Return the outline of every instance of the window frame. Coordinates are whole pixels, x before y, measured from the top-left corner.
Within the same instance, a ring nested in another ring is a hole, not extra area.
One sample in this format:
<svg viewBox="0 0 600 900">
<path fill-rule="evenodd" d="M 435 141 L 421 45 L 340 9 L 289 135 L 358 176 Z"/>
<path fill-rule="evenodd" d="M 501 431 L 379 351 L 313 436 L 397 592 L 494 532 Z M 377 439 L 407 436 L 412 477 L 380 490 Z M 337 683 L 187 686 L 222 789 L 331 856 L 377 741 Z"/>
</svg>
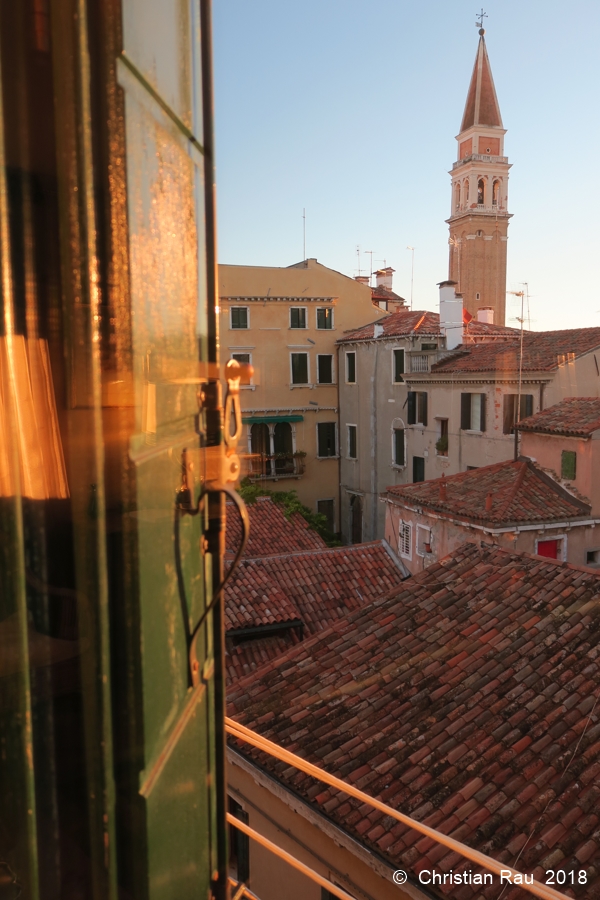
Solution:
<svg viewBox="0 0 600 900">
<path fill-rule="evenodd" d="M 317 444 L 316 442 L 317 459 L 335 459 L 339 458 L 339 443 L 338 424 L 336 420 L 332 422 L 319 422 L 315 423 Z M 322 456 L 319 452 L 320 449 L 319 444 L 319 426 L 324 425 L 334 425 L 334 433 L 335 453 Z"/>
<path fill-rule="evenodd" d="M 356 461 L 358 458 L 358 429 L 357 424 L 351 423 L 346 423 L 347 435 L 347 459 L 349 460 Z M 354 448 L 355 454 L 353 457 L 351 454 L 351 429 L 354 429 Z"/>
<path fill-rule="evenodd" d="M 229 307 L 229 324 L 230 330 L 241 331 L 250 330 L 250 310 L 249 306 L 240 306 L 236 305 Z M 233 326 L 233 314 L 234 310 L 246 310 L 246 325 L 242 327 L 243 326 Z"/>
<path fill-rule="evenodd" d="M 547 541 L 558 541 L 560 550 L 556 560 L 566 562 L 567 560 L 567 533 L 553 534 L 547 534 L 547 533 L 535 538 L 534 554 L 538 556 L 538 544 Z"/>
<path fill-rule="evenodd" d="M 415 391 L 409 390 L 407 397 L 407 418 L 409 426 L 426 428 L 428 425 L 428 391 Z M 424 403 L 420 398 L 425 397 Z M 418 420 L 423 418 L 423 422 Z M 424 406 L 424 415 L 422 415 L 423 411 Z"/>
<path fill-rule="evenodd" d="M 408 522 L 400 518 L 398 525 L 398 549 L 400 557 L 407 560 L 412 561 L 412 533 L 413 527 L 412 522 Z M 408 529 L 408 552 L 403 549 L 405 545 L 403 538 L 403 530 Z"/>
<path fill-rule="evenodd" d="M 321 353 L 317 353 L 317 365 L 316 369 L 317 379 L 316 383 L 320 385 L 336 385 L 334 354 Z M 319 360 L 322 357 L 329 357 L 331 361 L 331 381 L 320 381 Z"/>
<path fill-rule="evenodd" d="M 405 348 L 401 347 L 393 347 L 391 357 L 391 380 L 392 384 L 402 384 L 406 382 L 403 376 L 398 381 L 396 378 L 396 353 L 402 353 L 402 376 L 406 375 L 406 355 Z"/>
<path fill-rule="evenodd" d="M 334 330 L 334 307 L 317 307 L 315 311 L 315 324 L 316 330 L 321 331 L 330 331 Z M 329 312 L 331 317 L 331 327 L 323 327 L 323 328 L 319 326 L 319 312 L 322 311 Z"/>
<path fill-rule="evenodd" d="M 345 384 L 357 384 L 356 371 L 356 351 L 345 351 Z M 350 355 L 354 358 L 354 380 L 349 380 L 348 373 L 349 366 L 348 363 Z"/>
<path fill-rule="evenodd" d="M 392 461 L 392 467 L 402 471 L 407 468 L 407 429 L 402 419 L 396 419 L 392 422 L 391 433 L 392 451 L 391 455 Z M 402 431 L 403 433 L 403 456 L 404 462 L 401 464 L 396 461 L 396 433 Z"/>
<path fill-rule="evenodd" d="M 460 430 L 470 433 L 485 434 L 487 431 L 487 392 L 476 391 L 474 392 L 461 392 Z M 473 418 L 473 413 L 474 397 L 479 397 L 479 417 L 478 427 L 474 427 Z M 463 398 L 469 398 L 468 405 L 468 427 L 464 424 L 467 420 L 467 404 Z"/>
<path fill-rule="evenodd" d="M 415 552 L 417 556 L 424 558 L 429 555 L 426 551 L 421 552 L 419 549 L 419 531 L 426 531 L 428 535 L 428 539 L 422 543 L 427 543 L 431 546 L 432 535 L 432 531 L 431 527 L 418 523 L 417 522 L 416 529 Z"/>
<path fill-rule="evenodd" d="M 230 359 L 235 359 L 239 356 L 244 356 L 248 357 L 247 364 L 252 365 L 252 352 L 247 352 L 235 351 L 229 350 Z M 251 377 L 248 384 L 240 384 L 240 389 L 248 389 L 254 387 L 254 377 Z"/>
<path fill-rule="evenodd" d="M 310 377 L 311 377 L 310 368 L 310 355 L 308 351 L 290 351 L 290 387 L 306 386 L 310 386 L 311 382 Z M 305 356 L 307 360 L 307 382 L 295 382 L 293 379 L 293 356 Z"/>
<path fill-rule="evenodd" d="M 519 422 L 528 417 L 534 414 L 535 399 L 533 394 L 503 393 L 502 418 L 502 431 L 504 436 L 514 436 L 516 420 L 516 400 L 520 395 L 520 402 L 522 405 L 524 400 L 525 411 L 524 415 L 519 414 Z M 513 424 L 507 432 L 506 427 L 507 418 L 506 411 L 506 401 L 508 397 L 513 398 L 512 402 L 513 406 L 512 414 Z M 531 397 L 531 411 L 527 412 L 527 399 Z"/>
<path fill-rule="evenodd" d="M 308 308 L 305 306 L 291 306 L 289 310 L 289 329 L 294 331 L 299 330 L 308 330 Z M 304 315 L 304 326 L 296 326 L 292 325 L 292 311 L 303 311 Z"/>
<path fill-rule="evenodd" d="M 572 482 L 576 480 L 577 476 L 577 452 L 574 450 L 563 450 L 561 452 L 561 479 Z M 567 457 L 572 457 L 572 464 L 573 476 L 565 474 L 565 461 Z"/>
</svg>

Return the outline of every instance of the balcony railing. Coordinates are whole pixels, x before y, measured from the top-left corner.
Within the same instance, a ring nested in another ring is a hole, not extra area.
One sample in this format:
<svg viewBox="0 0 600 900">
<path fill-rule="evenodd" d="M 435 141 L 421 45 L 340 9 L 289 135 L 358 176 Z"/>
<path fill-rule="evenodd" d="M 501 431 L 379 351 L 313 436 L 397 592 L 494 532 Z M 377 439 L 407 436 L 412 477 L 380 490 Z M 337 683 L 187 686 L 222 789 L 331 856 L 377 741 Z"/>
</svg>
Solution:
<svg viewBox="0 0 600 900">
<path fill-rule="evenodd" d="M 508 164 L 508 157 L 477 154 L 472 154 L 453 163 L 453 170 L 465 164 L 470 161 L 479 161 Z"/>
<path fill-rule="evenodd" d="M 301 477 L 305 471 L 305 453 L 299 452 L 291 454 L 283 454 L 279 453 L 270 455 L 264 454 L 252 454 L 248 459 L 249 468 L 248 477 L 253 481 L 268 479 L 291 478 Z"/>
<path fill-rule="evenodd" d="M 429 354 L 417 354 L 409 357 L 410 359 L 410 373 L 424 373 L 428 372 L 430 363 Z"/>
</svg>

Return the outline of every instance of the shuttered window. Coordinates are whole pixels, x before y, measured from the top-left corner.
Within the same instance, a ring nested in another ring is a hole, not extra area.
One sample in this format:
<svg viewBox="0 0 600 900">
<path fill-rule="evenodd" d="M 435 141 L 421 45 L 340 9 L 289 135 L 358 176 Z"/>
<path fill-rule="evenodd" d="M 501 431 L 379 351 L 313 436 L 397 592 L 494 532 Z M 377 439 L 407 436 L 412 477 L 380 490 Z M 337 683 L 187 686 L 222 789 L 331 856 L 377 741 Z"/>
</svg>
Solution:
<svg viewBox="0 0 600 900">
<path fill-rule="evenodd" d="M 427 421 L 428 411 L 427 392 L 417 392 L 409 391 L 407 400 L 408 420 L 408 425 L 421 424 L 427 426 Z"/>
<path fill-rule="evenodd" d="M 291 360 L 292 384 L 307 384 L 309 379 L 308 376 L 308 353 L 291 353 Z"/>
<path fill-rule="evenodd" d="M 331 457 L 337 455 L 336 442 L 336 425 L 334 421 L 331 423 L 318 423 L 317 427 L 318 449 L 318 457 Z"/>
<path fill-rule="evenodd" d="M 403 375 L 405 371 L 405 364 L 404 349 L 395 349 L 393 352 L 393 380 L 395 383 L 399 383 L 403 382 Z"/>
<path fill-rule="evenodd" d="M 351 459 L 357 459 L 357 425 L 347 425 L 348 433 L 348 457 Z"/>
<path fill-rule="evenodd" d="M 504 394 L 503 421 L 503 434 L 509 434 L 514 433 L 514 425 L 516 420 L 518 394 Z M 533 414 L 533 395 L 524 394 L 520 396 L 519 411 L 519 421 Z"/>
<path fill-rule="evenodd" d="M 317 355 L 317 366 L 318 384 L 333 384 L 333 355 Z"/>
<path fill-rule="evenodd" d="M 346 355 L 346 383 L 356 383 L 356 352 L 347 352 Z"/>
<path fill-rule="evenodd" d="M 402 522 L 401 521 L 399 529 L 399 548 L 401 556 L 410 559 L 411 557 L 411 545 L 412 527 L 410 523 Z"/>
<path fill-rule="evenodd" d="M 486 431 L 486 393 L 461 393 L 461 430 L 470 430 L 484 432 Z"/>
<path fill-rule="evenodd" d="M 393 433 L 393 460 L 395 465 L 400 466 L 405 466 L 405 430 L 402 428 L 396 428 Z"/>
<path fill-rule="evenodd" d="M 561 458 L 561 478 L 569 480 L 574 480 L 576 477 L 576 451 L 562 451 Z"/>
</svg>

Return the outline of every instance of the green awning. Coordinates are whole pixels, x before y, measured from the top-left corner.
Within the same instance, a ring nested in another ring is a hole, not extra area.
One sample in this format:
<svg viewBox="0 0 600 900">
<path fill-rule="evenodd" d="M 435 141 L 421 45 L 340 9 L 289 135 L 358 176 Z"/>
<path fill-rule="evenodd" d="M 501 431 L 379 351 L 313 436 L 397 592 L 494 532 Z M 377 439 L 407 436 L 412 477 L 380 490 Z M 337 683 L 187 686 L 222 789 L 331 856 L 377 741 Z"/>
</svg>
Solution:
<svg viewBox="0 0 600 900">
<path fill-rule="evenodd" d="M 303 421 L 304 416 L 300 415 L 279 416 L 281 415 L 268 415 L 264 416 L 256 416 L 242 417 L 243 424 L 279 423 L 286 422 L 290 423 Z"/>
</svg>

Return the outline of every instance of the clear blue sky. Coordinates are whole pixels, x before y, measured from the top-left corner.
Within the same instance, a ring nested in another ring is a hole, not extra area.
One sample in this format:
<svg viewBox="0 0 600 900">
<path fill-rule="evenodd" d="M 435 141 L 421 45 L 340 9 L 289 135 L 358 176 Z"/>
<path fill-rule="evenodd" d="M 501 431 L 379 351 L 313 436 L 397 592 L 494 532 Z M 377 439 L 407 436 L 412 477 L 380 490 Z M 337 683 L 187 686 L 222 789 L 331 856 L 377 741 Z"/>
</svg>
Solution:
<svg viewBox="0 0 600 900">
<path fill-rule="evenodd" d="M 371 268 L 365 250 L 374 250 L 375 269 L 385 261 L 396 269 L 394 288 L 407 298 L 410 290 L 410 253 L 405 246 L 415 245 L 415 307 L 436 308 L 437 282 L 447 277 L 450 166 L 456 157 L 456 141 L 477 46 L 476 2 L 465 0 L 214 0 L 214 20 L 219 262 L 237 264 L 285 266 L 302 259 L 302 209 L 306 207 L 307 255 L 350 276 L 357 273 L 356 246 L 360 244 L 362 269 Z M 506 134 L 505 150 L 512 164 L 509 199 L 508 289 L 519 290 L 519 281 L 530 283 L 532 329 L 600 325 L 600 3 L 596 0 L 488 0 L 486 40 Z M 507 318 L 516 314 L 515 299 L 508 297 Z"/>
</svg>

